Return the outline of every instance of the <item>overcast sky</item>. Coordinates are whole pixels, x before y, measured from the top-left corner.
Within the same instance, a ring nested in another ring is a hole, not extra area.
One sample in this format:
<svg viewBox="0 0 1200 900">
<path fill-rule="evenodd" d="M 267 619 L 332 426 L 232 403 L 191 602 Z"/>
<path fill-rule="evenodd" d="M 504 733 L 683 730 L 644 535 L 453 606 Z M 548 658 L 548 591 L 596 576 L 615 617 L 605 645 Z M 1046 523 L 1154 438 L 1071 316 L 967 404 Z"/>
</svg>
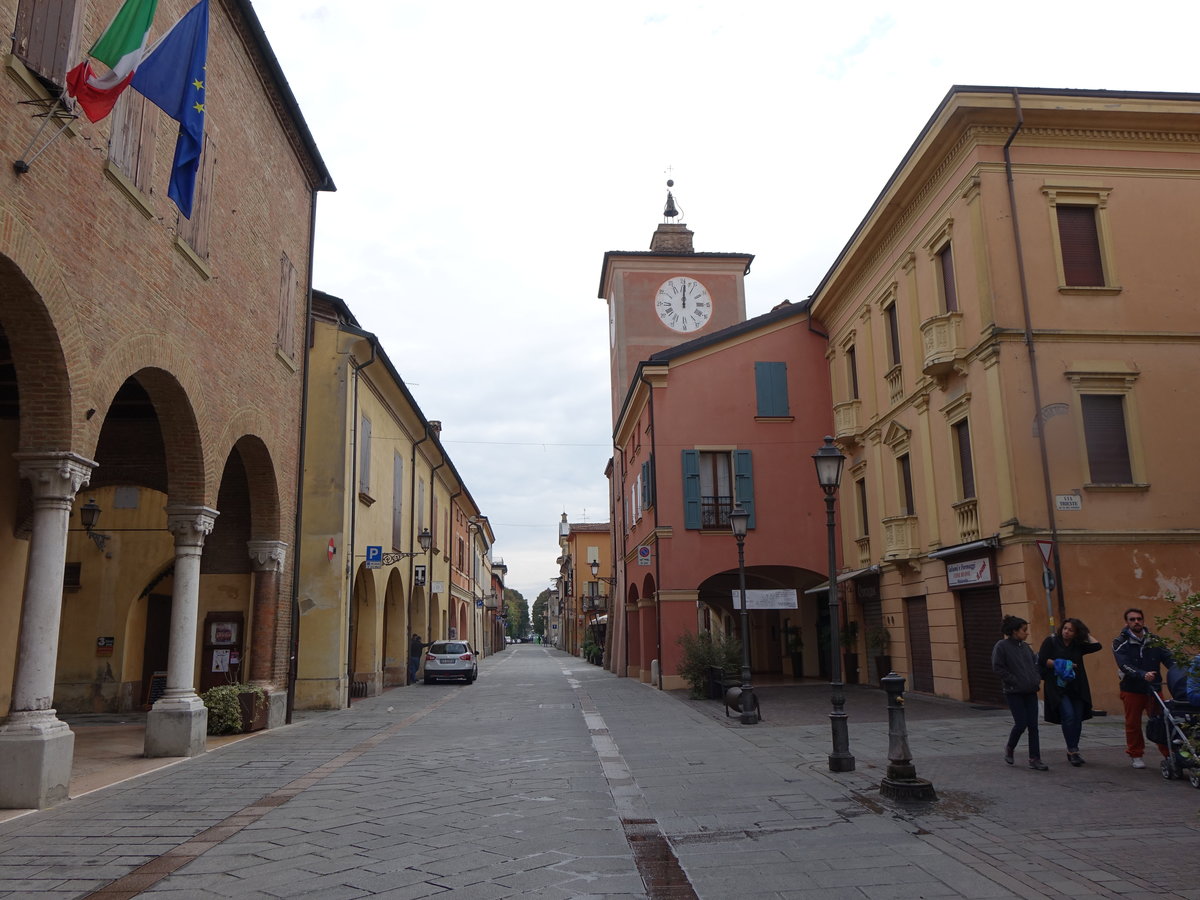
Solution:
<svg viewBox="0 0 1200 900">
<path fill-rule="evenodd" d="M 376 332 L 428 418 L 443 421 L 443 442 L 497 535 L 495 554 L 509 565 L 508 584 L 532 600 L 557 572 L 556 523 L 564 510 L 573 522 L 607 520 L 605 465 L 611 453 L 606 305 L 597 295 L 601 261 L 606 250 L 646 250 L 662 212 L 668 169 L 698 251 L 749 252 L 757 256 L 746 282 L 748 316 L 810 295 L 951 84 L 1196 92 L 1200 14 L 1195 3 L 1013 2 L 1003 4 L 726 2 L 476 2 L 472 0 L 253 0 L 256 10 L 339 191 L 319 196 L 314 286 L 346 300 L 364 328 Z"/>
</svg>

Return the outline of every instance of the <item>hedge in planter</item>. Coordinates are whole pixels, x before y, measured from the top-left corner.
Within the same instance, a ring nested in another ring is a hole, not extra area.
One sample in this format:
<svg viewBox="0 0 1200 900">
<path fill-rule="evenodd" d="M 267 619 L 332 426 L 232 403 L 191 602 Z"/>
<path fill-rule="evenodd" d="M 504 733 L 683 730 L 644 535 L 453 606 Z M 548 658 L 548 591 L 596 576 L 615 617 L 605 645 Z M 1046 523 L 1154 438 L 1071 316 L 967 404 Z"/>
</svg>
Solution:
<svg viewBox="0 0 1200 900">
<path fill-rule="evenodd" d="M 207 733 L 211 735 L 221 735 L 242 733 L 253 729 L 253 720 L 266 709 L 266 695 L 262 689 L 248 684 L 233 683 L 214 687 L 199 695 L 208 710 Z M 248 697 L 249 702 L 243 704 L 243 697 Z"/>
</svg>

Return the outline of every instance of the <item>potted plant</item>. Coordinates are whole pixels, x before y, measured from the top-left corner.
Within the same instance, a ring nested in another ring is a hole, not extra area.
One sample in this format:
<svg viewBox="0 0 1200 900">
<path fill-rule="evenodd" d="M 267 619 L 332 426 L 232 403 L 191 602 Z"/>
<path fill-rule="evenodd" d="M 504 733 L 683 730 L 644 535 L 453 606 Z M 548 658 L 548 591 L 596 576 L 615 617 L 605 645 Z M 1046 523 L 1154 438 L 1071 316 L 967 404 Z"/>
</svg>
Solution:
<svg viewBox="0 0 1200 900">
<path fill-rule="evenodd" d="M 840 638 L 845 661 L 845 683 L 850 684 L 859 684 L 858 676 L 859 662 L 857 650 L 858 630 L 859 630 L 857 621 L 850 621 L 841 629 Z"/>
<path fill-rule="evenodd" d="M 865 636 L 865 642 L 868 649 L 873 655 L 877 677 L 882 678 L 891 671 L 891 661 L 888 653 L 891 637 L 890 630 L 884 626 L 877 626 L 867 629 Z"/>
<path fill-rule="evenodd" d="M 200 695 L 208 711 L 207 734 L 220 735 L 242 733 L 264 729 L 267 723 L 268 704 L 265 693 L 262 688 L 242 683 L 231 683 L 211 688 Z"/>
</svg>

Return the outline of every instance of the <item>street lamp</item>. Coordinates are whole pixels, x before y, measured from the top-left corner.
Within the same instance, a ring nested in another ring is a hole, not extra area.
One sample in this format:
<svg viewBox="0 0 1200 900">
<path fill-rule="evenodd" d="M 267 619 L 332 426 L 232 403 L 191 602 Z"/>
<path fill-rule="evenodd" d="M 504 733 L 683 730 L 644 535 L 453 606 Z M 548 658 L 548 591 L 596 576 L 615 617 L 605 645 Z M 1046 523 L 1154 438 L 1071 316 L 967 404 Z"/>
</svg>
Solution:
<svg viewBox="0 0 1200 900">
<path fill-rule="evenodd" d="M 615 578 L 604 577 L 599 575 L 600 565 L 599 561 L 593 560 L 589 565 L 592 577 L 609 585 L 614 586 L 616 582 Z"/>
<path fill-rule="evenodd" d="M 834 505 L 845 457 L 834 444 L 832 437 L 826 435 L 823 446 L 813 455 L 819 484 L 825 494 L 827 518 L 829 587 L 828 604 L 830 626 L 832 711 L 830 715 L 833 750 L 829 757 L 829 769 L 833 772 L 846 772 L 855 770 L 855 760 L 849 751 L 848 722 L 844 707 L 844 686 L 842 679 L 836 568 L 835 523 Z"/>
<path fill-rule="evenodd" d="M 759 720 L 756 703 L 751 684 L 748 615 L 746 596 L 744 553 L 744 542 L 747 532 L 749 514 L 739 503 L 729 514 L 728 519 L 733 534 L 737 542 L 741 615 L 740 619 L 741 629 L 742 656 L 740 701 L 741 709 L 741 723 L 745 725 L 756 724 Z"/>
</svg>

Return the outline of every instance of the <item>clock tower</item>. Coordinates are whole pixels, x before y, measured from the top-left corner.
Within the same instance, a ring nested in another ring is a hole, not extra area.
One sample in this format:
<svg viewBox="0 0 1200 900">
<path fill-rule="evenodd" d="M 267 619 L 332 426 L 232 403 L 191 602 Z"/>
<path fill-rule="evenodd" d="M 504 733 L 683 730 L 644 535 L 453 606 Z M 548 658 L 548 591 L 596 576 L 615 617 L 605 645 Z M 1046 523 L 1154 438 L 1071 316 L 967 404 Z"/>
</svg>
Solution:
<svg viewBox="0 0 1200 900">
<path fill-rule="evenodd" d="M 658 351 L 704 337 L 745 320 L 744 276 L 748 273 L 754 255 L 742 253 L 695 252 L 693 248 L 692 233 L 682 221 L 670 189 L 662 220 L 652 237 L 649 251 L 607 251 L 604 257 L 598 296 L 608 303 L 612 410 L 614 423 L 639 364 Z"/>
</svg>

